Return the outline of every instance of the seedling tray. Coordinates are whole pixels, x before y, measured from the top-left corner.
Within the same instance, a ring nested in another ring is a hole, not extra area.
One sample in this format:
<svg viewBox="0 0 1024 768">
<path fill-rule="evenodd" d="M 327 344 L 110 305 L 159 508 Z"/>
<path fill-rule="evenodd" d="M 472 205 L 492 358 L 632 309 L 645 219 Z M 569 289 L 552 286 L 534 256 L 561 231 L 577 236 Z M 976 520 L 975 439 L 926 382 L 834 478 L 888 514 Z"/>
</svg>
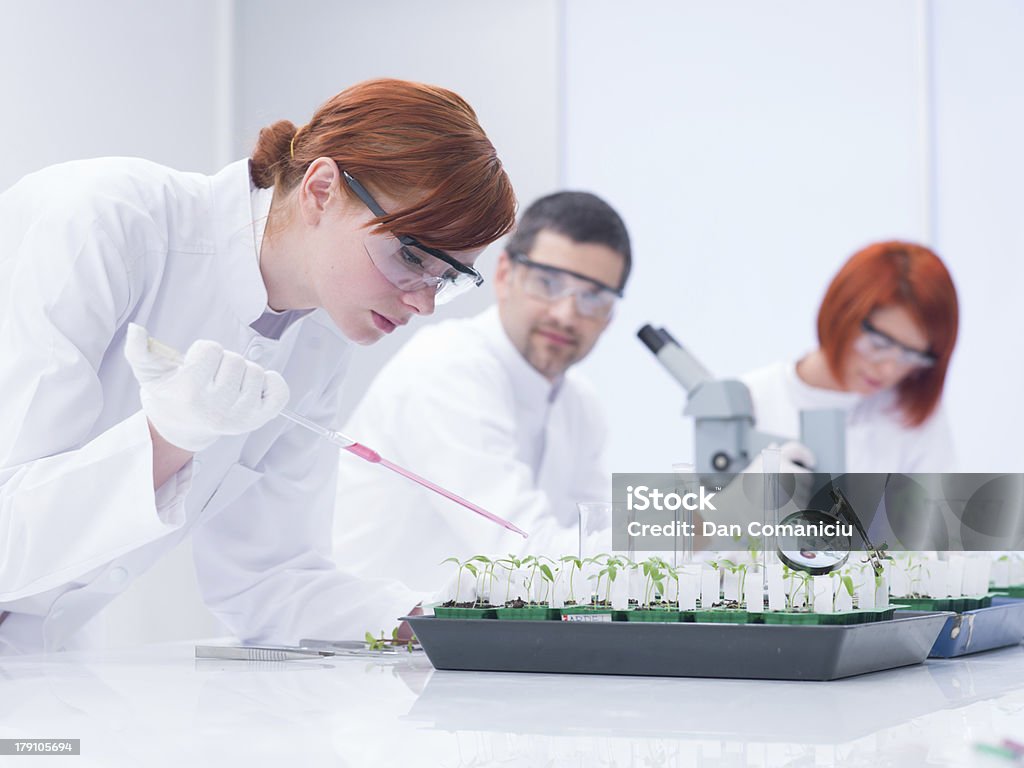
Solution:
<svg viewBox="0 0 1024 768">
<path fill-rule="evenodd" d="M 465 620 L 418 616 L 406 617 L 435 669 L 451 670 L 795 680 L 831 680 L 923 662 L 950 613 L 920 613 L 887 621 L 847 626 L 797 626 L 750 624 L 612 622 L 586 623 L 582 622 Z"/>
<path fill-rule="evenodd" d="M 929 654 L 929 658 L 951 658 L 1018 644 L 1024 637 L 1024 600 L 1005 600 L 994 597 L 992 606 L 950 615 L 942 628 Z"/>
</svg>

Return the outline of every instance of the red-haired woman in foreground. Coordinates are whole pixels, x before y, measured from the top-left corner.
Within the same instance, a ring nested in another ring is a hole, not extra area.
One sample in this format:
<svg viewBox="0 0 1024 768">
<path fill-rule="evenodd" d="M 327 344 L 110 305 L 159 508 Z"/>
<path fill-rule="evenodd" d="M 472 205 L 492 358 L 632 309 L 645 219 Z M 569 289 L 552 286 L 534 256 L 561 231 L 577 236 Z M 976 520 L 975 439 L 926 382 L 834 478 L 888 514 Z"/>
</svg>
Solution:
<svg viewBox="0 0 1024 768">
<path fill-rule="evenodd" d="M 283 120 L 262 130 L 253 154 L 212 176 L 180 172 L 138 159 L 109 158 L 58 165 L 28 176 L 0 196 L 0 594 L 0 654 L 84 645 L 83 626 L 134 579 L 191 532 L 199 584 L 208 607 L 240 638 L 293 644 L 303 637 L 346 637 L 388 627 L 419 598 L 394 582 L 360 580 L 335 570 L 329 557 L 337 449 L 276 415 L 285 405 L 323 424 L 332 424 L 352 344 L 369 344 L 483 280 L 472 266 L 479 251 L 513 227 L 516 203 L 507 175 L 468 103 L 447 90 L 393 79 L 360 83 L 328 100 L 302 127 Z M 147 342 L 148 335 L 186 352 L 182 364 L 168 360 Z M 349 626 L 353 612 L 374 618 L 372 626 Z"/>
<path fill-rule="evenodd" d="M 940 401 L 958 330 L 958 305 L 956 291 L 948 271 L 937 255 L 923 246 L 896 241 L 873 244 L 855 254 L 843 265 L 827 290 L 818 315 L 818 348 L 797 362 L 778 363 L 742 377 L 752 393 L 758 429 L 782 435 L 798 435 L 800 410 L 841 409 L 847 411 L 847 472 L 943 472 L 956 470 L 952 437 Z"/>
</svg>

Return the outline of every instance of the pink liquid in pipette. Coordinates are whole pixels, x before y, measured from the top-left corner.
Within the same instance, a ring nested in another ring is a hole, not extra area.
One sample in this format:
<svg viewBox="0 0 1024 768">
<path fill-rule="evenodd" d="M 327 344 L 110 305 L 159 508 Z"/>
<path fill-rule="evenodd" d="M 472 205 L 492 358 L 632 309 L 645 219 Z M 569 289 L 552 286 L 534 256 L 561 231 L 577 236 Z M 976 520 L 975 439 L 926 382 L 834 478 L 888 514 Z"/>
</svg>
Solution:
<svg viewBox="0 0 1024 768">
<path fill-rule="evenodd" d="M 507 529 L 527 538 L 528 534 L 510 522 L 429 481 L 383 458 L 376 452 L 366 446 L 356 443 L 344 448 L 368 462 L 379 464 L 449 499 L 502 526 Z"/>
<path fill-rule="evenodd" d="M 351 439 L 330 430 L 288 409 L 283 409 L 280 415 L 327 439 L 334 444 L 349 451 L 367 461 L 379 464 L 455 502 L 497 524 L 526 538 L 529 535 L 510 522 L 485 510 L 463 498 L 407 470 L 384 459 L 376 452 L 366 446 L 351 441 Z M 180 366 L 184 359 L 179 351 L 149 336 L 148 347 L 154 353 Z"/>
</svg>

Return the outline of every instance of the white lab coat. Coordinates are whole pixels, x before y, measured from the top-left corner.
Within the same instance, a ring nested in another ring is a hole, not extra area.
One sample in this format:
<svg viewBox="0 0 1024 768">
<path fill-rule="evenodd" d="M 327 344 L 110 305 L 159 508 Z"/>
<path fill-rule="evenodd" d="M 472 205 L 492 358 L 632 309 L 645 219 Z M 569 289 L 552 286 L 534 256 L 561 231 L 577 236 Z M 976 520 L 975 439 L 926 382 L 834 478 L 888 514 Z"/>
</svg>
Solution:
<svg viewBox="0 0 1024 768">
<path fill-rule="evenodd" d="M 439 562 L 450 555 L 464 559 L 475 554 L 539 553 L 555 556 L 578 552 L 577 501 L 611 500 L 611 477 L 605 468 L 606 425 L 601 405 L 589 384 L 573 369 L 554 387 L 519 354 L 505 334 L 494 306 L 474 318 L 442 322 L 419 331 L 381 370 L 345 427 L 346 434 L 397 462 L 518 525 L 531 535 L 527 540 L 397 476 L 383 478 L 347 455 L 342 457 L 335 528 L 335 556 L 340 566 L 375 575 L 392 574 L 413 588 L 437 590 L 450 581 L 455 570 Z"/>
<path fill-rule="evenodd" d="M 744 375 L 740 379 L 749 387 L 753 402 L 756 425 L 759 430 L 799 439 L 800 410 L 837 409 L 846 411 L 846 446 L 847 472 L 956 472 L 956 461 L 951 429 L 941 405 L 920 427 L 907 427 L 896 407 L 895 394 L 891 389 L 869 396 L 812 387 L 799 379 L 794 362 L 780 362 Z"/>
<path fill-rule="evenodd" d="M 259 271 L 247 160 L 232 164 L 213 177 L 175 171 L 138 159 L 104 159 L 57 165 L 26 177 L 0 197 L 0 613 L 10 613 L 0 627 L 0 653 L 72 647 L 76 631 L 168 550 L 191 533 L 199 584 L 208 607 L 240 638 L 291 643 L 302 636 L 361 637 L 365 630 L 387 628 L 419 598 L 393 582 L 366 582 L 337 571 L 328 557 L 337 450 L 280 418 L 249 435 L 219 439 L 154 494 L 150 439 L 135 380 L 122 352 L 127 323 L 142 323 L 155 337 L 184 351 L 197 338 L 212 339 L 285 376 L 291 391 L 290 407 L 325 424 L 335 419 L 337 390 L 347 366 L 350 346 L 320 309 L 297 321 L 277 340 L 262 337 L 249 326 L 266 310 L 267 294 Z M 373 625 L 351 625 L 354 611 Z"/>
</svg>

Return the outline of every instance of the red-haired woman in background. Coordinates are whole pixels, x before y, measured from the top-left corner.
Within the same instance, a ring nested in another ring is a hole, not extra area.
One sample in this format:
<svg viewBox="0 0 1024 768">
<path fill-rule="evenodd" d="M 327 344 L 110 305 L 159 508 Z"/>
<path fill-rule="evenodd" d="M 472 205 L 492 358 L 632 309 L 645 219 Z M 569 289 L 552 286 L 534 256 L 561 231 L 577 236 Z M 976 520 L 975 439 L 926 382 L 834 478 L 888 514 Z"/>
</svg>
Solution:
<svg viewBox="0 0 1024 768">
<path fill-rule="evenodd" d="M 351 611 L 375 617 L 374 630 L 389 626 L 418 598 L 396 582 L 360 580 L 335 570 L 329 557 L 337 449 L 276 415 L 286 405 L 319 423 L 332 424 L 352 344 L 369 344 L 483 280 L 472 265 L 480 250 L 513 227 L 514 191 L 470 105 L 449 90 L 396 80 L 362 82 L 329 99 L 301 128 L 282 120 L 262 130 L 253 154 L 211 176 L 177 171 L 138 159 L 108 158 L 57 165 L 26 177 L 0 196 L 0 607 L 0 653 L 81 646 L 83 624 L 190 532 L 199 582 L 206 604 L 240 638 L 292 644 L 302 637 L 345 637 L 368 629 L 346 623 Z M 187 352 L 182 363 L 170 361 L 147 342 L 148 335 Z"/>
<path fill-rule="evenodd" d="M 949 424 L 941 407 L 941 396 L 958 329 L 958 305 L 955 287 L 945 266 L 934 252 L 917 244 L 896 241 L 872 244 L 851 257 L 838 272 L 827 291 L 818 314 L 818 348 L 797 362 L 778 363 L 742 377 L 751 390 L 758 429 L 782 435 L 799 435 L 799 411 L 818 409 L 841 409 L 847 411 L 847 472 L 943 472 L 957 469 Z"/>
</svg>

